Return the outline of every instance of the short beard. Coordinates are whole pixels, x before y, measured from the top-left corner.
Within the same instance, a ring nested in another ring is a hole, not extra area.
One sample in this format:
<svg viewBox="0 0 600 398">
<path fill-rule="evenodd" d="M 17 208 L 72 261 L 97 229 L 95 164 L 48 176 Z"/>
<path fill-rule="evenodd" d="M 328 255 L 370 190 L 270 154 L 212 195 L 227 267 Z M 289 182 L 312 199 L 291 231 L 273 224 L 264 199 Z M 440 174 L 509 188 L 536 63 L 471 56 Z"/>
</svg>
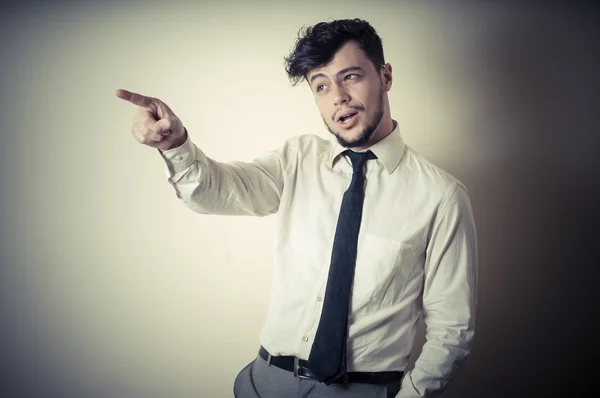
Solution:
<svg viewBox="0 0 600 398">
<path fill-rule="evenodd" d="M 364 128 L 356 139 L 351 141 L 346 139 L 336 132 L 331 129 L 323 117 L 322 117 L 325 124 L 330 133 L 334 135 L 340 145 L 346 148 L 350 148 L 361 147 L 365 146 L 370 140 L 375 131 L 379 125 L 383 117 L 383 99 L 384 91 L 382 87 L 380 94 L 380 100 L 378 105 L 376 109 L 376 114 L 371 122 L 367 121 L 367 123 Z"/>
</svg>

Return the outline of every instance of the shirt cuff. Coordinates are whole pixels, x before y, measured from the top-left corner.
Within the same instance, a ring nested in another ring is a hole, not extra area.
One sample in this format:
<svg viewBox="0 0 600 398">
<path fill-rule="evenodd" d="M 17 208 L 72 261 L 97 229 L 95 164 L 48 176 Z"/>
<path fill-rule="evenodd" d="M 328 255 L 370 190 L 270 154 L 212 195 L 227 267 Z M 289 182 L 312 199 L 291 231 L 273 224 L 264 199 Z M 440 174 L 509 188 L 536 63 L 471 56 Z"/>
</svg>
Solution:
<svg viewBox="0 0 600 398">
<path fill-rule="evenodd" d="M 181 146 L 164 151 L 159 151 L 165 162 L 168 170 L 171 175 L 187 169 L 194 163 L 195 157 L 195 147 L 189 137 L 185 141 Z"/>
</svg>

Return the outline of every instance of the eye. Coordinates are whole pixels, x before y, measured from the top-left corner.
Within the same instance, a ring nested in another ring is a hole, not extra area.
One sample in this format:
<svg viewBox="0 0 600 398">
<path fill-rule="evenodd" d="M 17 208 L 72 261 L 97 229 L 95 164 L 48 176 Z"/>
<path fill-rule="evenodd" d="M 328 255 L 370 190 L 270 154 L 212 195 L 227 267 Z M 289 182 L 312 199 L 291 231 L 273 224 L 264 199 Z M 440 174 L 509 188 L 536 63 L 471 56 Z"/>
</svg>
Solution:
<svg viewBox="0 0 600 398">
<path fill-rule="evenodd" d="M 344 80 L 354 80 L 358 78 L 360 76 L 357 74 L 349 74 L 344 77 Z"/>
<path fill-rule="evenodd" d="M 325 87 L 324 85 L 320 84 L 316 86 L 315 91 L 317 92 L 321 92 Z"/>
</svg>

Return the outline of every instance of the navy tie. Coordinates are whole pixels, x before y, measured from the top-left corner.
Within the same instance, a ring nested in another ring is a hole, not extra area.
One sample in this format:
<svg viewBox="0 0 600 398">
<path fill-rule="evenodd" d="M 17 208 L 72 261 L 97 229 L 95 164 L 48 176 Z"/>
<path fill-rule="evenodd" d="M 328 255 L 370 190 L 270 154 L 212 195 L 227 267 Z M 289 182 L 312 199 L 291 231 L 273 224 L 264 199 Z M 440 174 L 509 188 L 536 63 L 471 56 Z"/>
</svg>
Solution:
<svg viewBox="0 0 600 398">
<path fill-rule="evenodd" d="M 371 151 L 359 153 L 348 150 L 344 154 L 349 157 L 352 163 L 353 171 L 352 179 L 349 187 L 344 194 L 336 228 L 332 251 L 331 260 L 322 312 L 318 328 L 308 361 L 308 366 L 316 376 L 317 380 L 329 385 L 346 373 L 348 318 L 350 299 L 356 261 L 358 238 L 362 214 L 364 195 L 364 166 L 367 160 L 377 158 Z"/>
</svg>

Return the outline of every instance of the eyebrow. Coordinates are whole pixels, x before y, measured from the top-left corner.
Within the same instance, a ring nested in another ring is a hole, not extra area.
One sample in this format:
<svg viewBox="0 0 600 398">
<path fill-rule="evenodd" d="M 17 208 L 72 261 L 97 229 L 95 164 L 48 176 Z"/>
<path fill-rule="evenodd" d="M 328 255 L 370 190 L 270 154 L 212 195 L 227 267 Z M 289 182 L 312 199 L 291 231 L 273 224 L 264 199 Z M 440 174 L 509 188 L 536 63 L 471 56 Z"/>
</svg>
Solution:
<svg viewBox="0 0 600 398">
<path fill-rule="evenodd" d="M 365 72 L 363 68 L 358 66 L 351 66 L 346 68 L 345 68 L 336 73 L 336 76 L 339 76 L 348 72 L 357 71 Z M 322 73 L 317 73 L 310 78 L 310 82 L 312 85 L 312 83 L 316 78 L 321 77 L 327 77 Z"/>
</svg>

